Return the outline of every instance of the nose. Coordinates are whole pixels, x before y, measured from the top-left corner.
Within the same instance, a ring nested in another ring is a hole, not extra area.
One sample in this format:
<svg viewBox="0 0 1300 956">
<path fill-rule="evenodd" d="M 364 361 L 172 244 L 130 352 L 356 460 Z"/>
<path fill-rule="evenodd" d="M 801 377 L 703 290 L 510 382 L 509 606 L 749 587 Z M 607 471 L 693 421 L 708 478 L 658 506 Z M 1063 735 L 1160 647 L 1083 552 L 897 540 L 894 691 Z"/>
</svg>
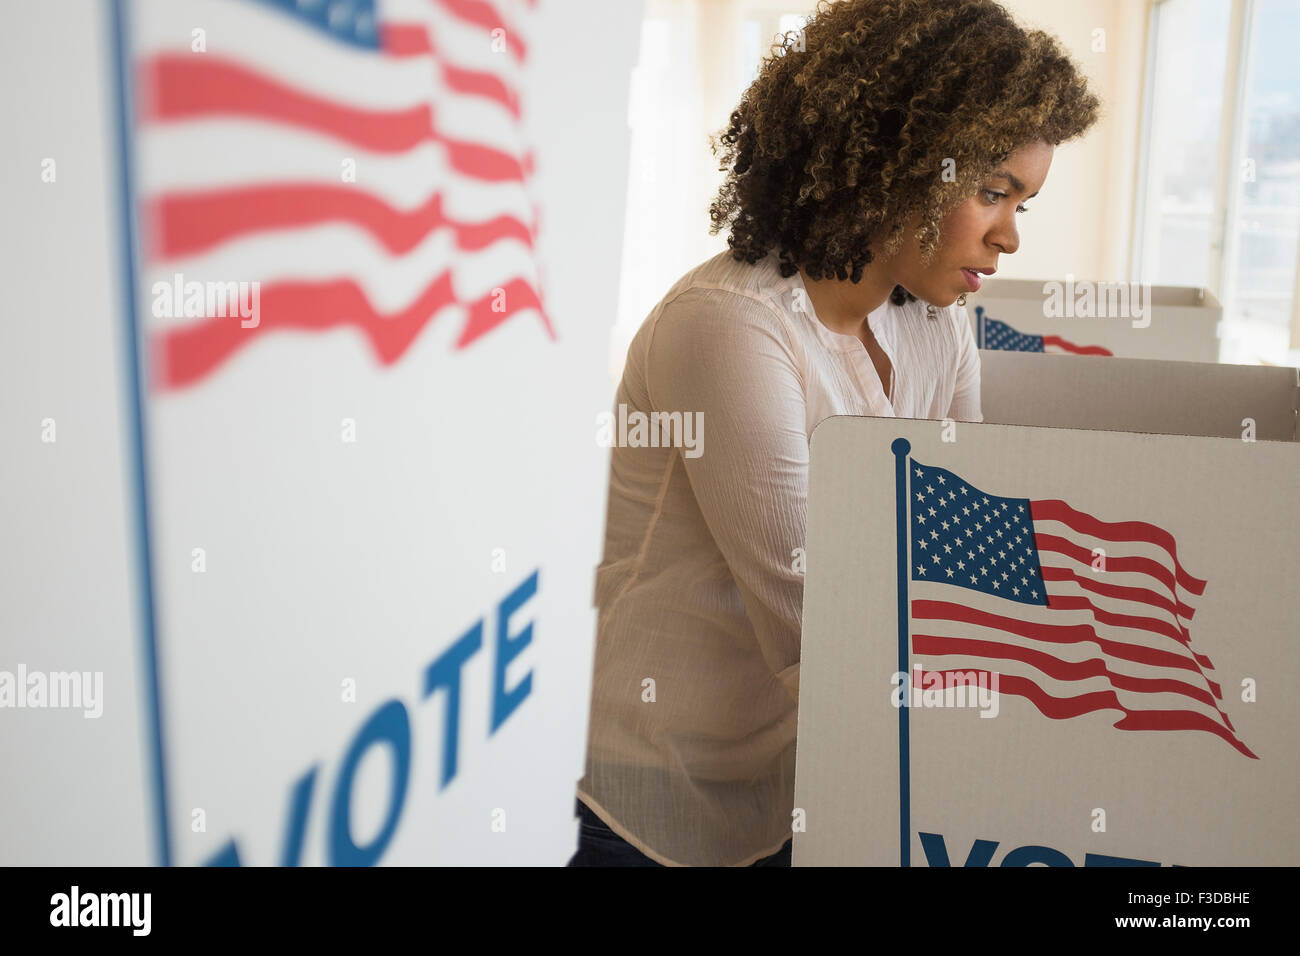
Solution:
<svg viewBox="0 0 1300 956">
<path fill-rule="evenodd" d="M 1019 236 L 1013 213 L 1012 217 L 1006 218 L 1000 217 L 986 238 L 988 244 L 1000 250 L 1003 254 L 1010 255 L 1015 253 L 1019 247 Z"/>
</svg>

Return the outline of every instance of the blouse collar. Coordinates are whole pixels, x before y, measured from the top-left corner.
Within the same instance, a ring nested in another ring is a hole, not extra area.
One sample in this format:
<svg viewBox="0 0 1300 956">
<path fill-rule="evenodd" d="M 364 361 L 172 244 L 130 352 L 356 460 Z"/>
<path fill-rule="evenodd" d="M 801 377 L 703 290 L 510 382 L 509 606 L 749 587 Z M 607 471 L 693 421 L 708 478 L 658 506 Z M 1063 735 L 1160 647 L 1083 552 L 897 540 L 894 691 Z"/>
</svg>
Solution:
<svg viewBox="0 0 1300 956">
<path fill-rule="evenodd" d="M 797 270 L 789 279 L 789 291 L 792 297 L 797 291 L 807 305 L 807 311 L 796 309 L 813 328 L 818 337 L 827 348 L 834 352 L 859 352 L 864 350 L 863 342 L 857 335 L 838 332 L 829 328 L 817 317 L 801 273 Z M 911 303 L 903 306 L 895 306 L 889 298 L 867 316 L 867 324 L 873 334 L 879 338 L 882 326 L 893 312 L 906 310 Z M 769 254 L 777 264 L 779 275 L 779 261 L 775 252 Z"/>
</svg>

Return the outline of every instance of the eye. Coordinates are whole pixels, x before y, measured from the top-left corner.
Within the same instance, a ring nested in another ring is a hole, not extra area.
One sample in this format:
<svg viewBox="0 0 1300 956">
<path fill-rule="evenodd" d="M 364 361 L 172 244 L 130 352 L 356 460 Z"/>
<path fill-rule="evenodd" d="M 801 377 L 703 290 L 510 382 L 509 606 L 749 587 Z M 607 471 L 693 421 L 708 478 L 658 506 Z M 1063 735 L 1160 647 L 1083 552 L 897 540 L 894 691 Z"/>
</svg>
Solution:
<svg viewBox="0 0 1300 956">
<path fill-rule="evenodd" d="M 982 190 L 990 205 L 996 205 L 999 199 L 1008 197 L 1008 194 L 989 189 Z M 1016 208 L 1016 213 L 1024 213 L 1028 211 L 1027 207 L 1020 203 Z"/>
</svg>

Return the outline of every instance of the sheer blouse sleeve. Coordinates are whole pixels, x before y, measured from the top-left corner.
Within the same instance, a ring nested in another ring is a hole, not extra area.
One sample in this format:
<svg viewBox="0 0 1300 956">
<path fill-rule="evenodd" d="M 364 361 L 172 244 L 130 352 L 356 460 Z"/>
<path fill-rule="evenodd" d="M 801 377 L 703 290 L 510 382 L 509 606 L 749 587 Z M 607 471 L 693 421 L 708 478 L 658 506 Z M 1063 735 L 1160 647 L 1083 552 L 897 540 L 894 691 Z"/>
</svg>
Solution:
<svg viewBox="0 0 1300 956">
<path fill-rule="evenodd" d="M 701 414 L 704 438 L 697 458 L 682 454 L 686 474 L 699 509 L 736 582 L 765 662 L 797 702 L 798 694 L 803 576 L 796 569 L 796 549 L 804 548 L 809 454 L 803 376 L 793 338 L 778 311 L 768 303 L 728 290 L 692 288 L 666 304 L 656 324 L 647 354 L 646 382 L 653 410 Z"/>
</svg>

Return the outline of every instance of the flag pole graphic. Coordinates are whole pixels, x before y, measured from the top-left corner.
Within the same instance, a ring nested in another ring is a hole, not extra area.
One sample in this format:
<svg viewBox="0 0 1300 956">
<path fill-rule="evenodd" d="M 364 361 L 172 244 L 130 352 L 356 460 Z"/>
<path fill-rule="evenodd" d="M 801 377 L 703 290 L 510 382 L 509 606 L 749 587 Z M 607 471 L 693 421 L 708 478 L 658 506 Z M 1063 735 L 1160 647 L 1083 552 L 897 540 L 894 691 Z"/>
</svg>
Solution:
<svg viewBox="0 0 1300 956">
<path fill-rule="evenodd" d="M 900 437 L 892 441 L 891 448 L 896 457 L 897 576 L 898 598 L 898 672 L 909 675 L 908 542 L 909 526 L 908 522 L 907 457 L 910 451 L 910 442 Z M 899 716 L 900 867 L 910 867 L 910 802 L 909 731 L 909 690 L 906 681 L 901 688 L 903 692 Z"/>
</svg>

